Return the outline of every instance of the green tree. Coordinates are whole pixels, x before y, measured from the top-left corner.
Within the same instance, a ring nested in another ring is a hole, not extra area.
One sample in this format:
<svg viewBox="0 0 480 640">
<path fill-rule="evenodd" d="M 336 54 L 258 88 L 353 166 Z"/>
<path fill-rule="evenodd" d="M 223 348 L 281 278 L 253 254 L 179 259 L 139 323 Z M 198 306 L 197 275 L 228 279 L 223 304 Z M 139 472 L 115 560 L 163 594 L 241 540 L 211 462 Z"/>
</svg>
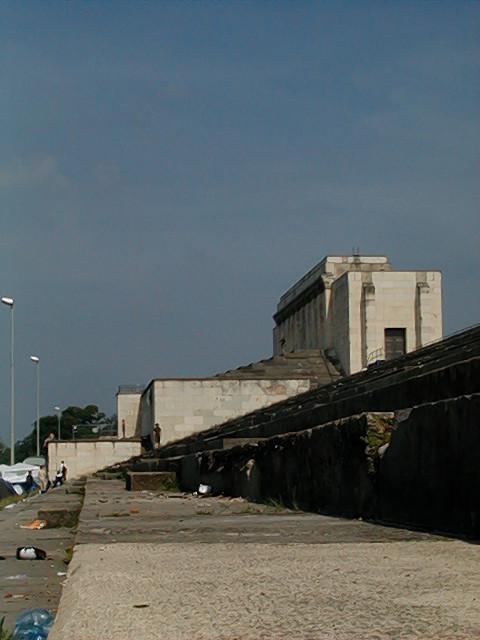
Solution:
<svg viewBox="0 0 480 640">
<path fill-rule="evenodd" d="M 10 448 L 7 447 L 1 439 L 0 440 L 0 464 L 5 464 L 9 465 L 10 463 Z"/>
<path fill-rule="evenodd" d="M 96 405 L 88 405 L 83 408 L 75 406 L 70 406 L 63 410 L 60 418 L 61 436 L 62 440 L 71 440 L 74 434 L 75 439 L 90 439 L 106 434 L 106 429 L 111 430 L 114 424 L 116 434 L 116 416 L 107 417 L 105 413 L 101 412 Z M 15 461 L 21 461 L 28 457 L 36 455 L 36 421 L 31 432 L 22 440 L 17 442 L 15 446 Z M 58 418 L 57 414 L 40 417 L 40 456 L 45 454 L 42 445 L 49 433 L 53 432 L 57 440 L 58 434 Z"/>
</svg>

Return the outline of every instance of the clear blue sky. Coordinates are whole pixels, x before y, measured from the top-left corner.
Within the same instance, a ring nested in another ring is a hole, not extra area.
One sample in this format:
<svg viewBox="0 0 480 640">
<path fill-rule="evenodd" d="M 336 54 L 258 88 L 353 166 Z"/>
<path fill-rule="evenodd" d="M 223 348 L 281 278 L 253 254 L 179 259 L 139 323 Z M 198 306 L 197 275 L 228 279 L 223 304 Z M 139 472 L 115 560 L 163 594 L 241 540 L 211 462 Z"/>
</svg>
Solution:
<svg viewBox="0 0 480 640">
<path fill-rule="evenodd" d="M 0 170 L 0 294 L 15 297 L 16 433 L 23 438 L 35 418 L 35 367 L 27 357 L 37 352 L 41 359 L 41 415 L 53 413 L 53 406 L 96 404 L 109 415 L 114 412 L 118 384 L 148 382 L 152 377 L 208 375 L 271 355 L 272 315 L 281 294 L 326 254 L 349 254 L 355 245 L 364 254 L 387 254 L 397 269 L 442 269 L 445 334 L 479 322 L 479 156 L 478 79 L 480 2 L 28 2 L 3 0 L 0 5 L 1 123 Z M 10 314 L 3 304 L 0 309 L 0 438 L 9 441 L 9 376 Z"/>
</svg>

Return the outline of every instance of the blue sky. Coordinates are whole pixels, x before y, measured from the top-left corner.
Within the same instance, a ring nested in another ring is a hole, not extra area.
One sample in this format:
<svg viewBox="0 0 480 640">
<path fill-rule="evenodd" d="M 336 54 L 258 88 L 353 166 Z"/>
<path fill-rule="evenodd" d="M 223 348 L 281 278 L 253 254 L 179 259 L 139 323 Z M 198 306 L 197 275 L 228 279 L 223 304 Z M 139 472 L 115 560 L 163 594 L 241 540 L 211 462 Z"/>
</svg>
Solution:
<svg viewBox="0 0 480 640">
<path fill-rule="evenodd" d="M 53 413 L 53 406 L 96 404 L 109 415 L 114 412 L 118 384 L 148 382 L 152 377 L 208 375 L 271 355 L 272 315 L 281 294 L 326 254 L 348 254 L 358 245 L 362 254 L 387 254 L 396 269 L 442 269 L 445 334 L 479 322 L 479 158 L 478 79 L 480 3 L 473 2 L 4 2 L 0 4 L 1 122 L 0 171 L 0 294 L 15 297 L 16 433 L 23 438 L 35 418 L 35 367 L 27 357 L 37 352 L 41 359 L 40 413 Z M 9 312 L 2 304 L 0 319 L 0 438 L 9 440 Z"/>
</svg>

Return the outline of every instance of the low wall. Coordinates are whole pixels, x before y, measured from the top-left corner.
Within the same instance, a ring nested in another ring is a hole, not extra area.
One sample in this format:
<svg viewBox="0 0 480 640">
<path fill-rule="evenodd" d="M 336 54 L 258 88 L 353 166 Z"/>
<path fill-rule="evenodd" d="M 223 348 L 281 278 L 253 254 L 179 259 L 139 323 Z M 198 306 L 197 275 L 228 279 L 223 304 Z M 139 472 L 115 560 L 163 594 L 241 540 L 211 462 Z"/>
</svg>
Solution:
<svg viewBox="0 0 480 640">
<path fill-rule="evenodd" d="M 56 471 L 61 461 L 65 461 L 68 472 L 67 479 L 72 479 L 85 474 L 91 473 L 141 454 L 141 445 L 139 440 L 113 440 L 79 441 L 56 441 L 49 444 L 48 449 L 48 471 L 50 480 L 54 479 Z"/>
<path fill-rule="evenodd" d="M 289 506 L 335 515 L 367 518 L 391 523 L 472 536 L 480 536 L 480 476 L 478 472 L 478 453 L 480 449 L 480 393 L 416 407 L 408 411 L 396 411 L 394 421 L 391 413 L 364 414 L 343 419 L 302 431 L 273 437 L 256 444 L 192 454 L 182 459 L 181 484 L 184 490 L 196 490 L 200 482 L 212 486 L 213 492 L 259 500 L 275 499 Z"/>
</svg>

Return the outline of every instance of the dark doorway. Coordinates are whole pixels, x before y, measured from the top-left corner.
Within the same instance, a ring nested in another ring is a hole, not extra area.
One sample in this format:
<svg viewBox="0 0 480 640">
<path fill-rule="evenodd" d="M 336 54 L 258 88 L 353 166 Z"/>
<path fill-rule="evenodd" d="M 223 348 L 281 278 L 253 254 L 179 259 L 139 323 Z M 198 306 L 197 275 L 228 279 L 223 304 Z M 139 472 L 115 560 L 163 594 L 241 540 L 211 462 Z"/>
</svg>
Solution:
<svg viewBox="0 0 480 640">
<path fill-rule="evenodd" d="M 406 353 L 406 330 L 403 328 L 389 328 L 385 330 L 385 356 L 386 360 L 398 357 Z"/>
</svg>

